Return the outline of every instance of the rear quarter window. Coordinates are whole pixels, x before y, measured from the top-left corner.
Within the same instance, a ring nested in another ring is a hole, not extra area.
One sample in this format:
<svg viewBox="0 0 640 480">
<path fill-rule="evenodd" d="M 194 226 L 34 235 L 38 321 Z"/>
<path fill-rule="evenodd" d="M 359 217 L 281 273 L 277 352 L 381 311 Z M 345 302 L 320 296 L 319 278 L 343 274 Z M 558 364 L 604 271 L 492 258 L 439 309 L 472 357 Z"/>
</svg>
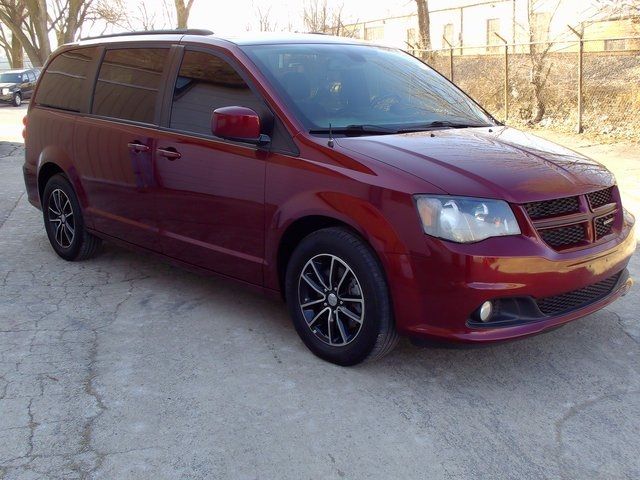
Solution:
<svg viewBox="0 0 640 480">
<path fill-rule="evenodd" d="M 151 124 L 154 120 L 155 110 L 163 72 L 169 52 L 169 48 L 130 48 L 108 50 L 105 55 L 100 70 L 94 94 L 92 113 L 102 116 Z"/>
<path fill-rule="evenodd" d="M 81 111 L 84 99 L 82 94 L 91 64 L 98 50 L 94 47 L 64 52 L 53 59 L 42 76 L 34 102 L 39 105 L 73 111 Z"/>
</svg>

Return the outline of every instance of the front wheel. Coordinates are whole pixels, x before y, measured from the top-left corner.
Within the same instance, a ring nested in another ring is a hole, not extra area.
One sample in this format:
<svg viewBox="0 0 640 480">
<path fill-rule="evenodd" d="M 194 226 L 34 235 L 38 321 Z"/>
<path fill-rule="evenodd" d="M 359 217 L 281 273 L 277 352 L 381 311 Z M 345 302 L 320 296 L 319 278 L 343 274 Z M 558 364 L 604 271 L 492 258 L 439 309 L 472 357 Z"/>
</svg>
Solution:
<svg viewBox="0 0 640 480">
<path fill-rule="evenodd" d="M 72 186 L 68 179 L 63 174 L 55 174 L 46 184 L 43 195 L 43 214 L 46 232 L 54 251 L 65 260 L 81 260 L 89 258 L 95 255 L 101 243 L 100 239 L 91 234 L 86 230 L 84 220 L 78 199 Z"/>
<path fill-rule="evenodd" d="M 12 101 L 13 106 L 17 107 L 21 106 L 22 102 L 22 96 L 20 93 L 16 93 L 13 98 L 13 103 Z"/>
<path fill-rule="evenodd" d="M 394 325 L 390 299 L 385 277 L 375 253 L 359 236 L 344 228 L 327 228 L 315 232 L 306 237 L 295 250 L 288 265 L 286 277 L 286 298 L 295 328 L 306 346 L 320 358 L 339 365 L 347 366 L 384 356 L 396 345 L 398 338 Z"/>
</svg>

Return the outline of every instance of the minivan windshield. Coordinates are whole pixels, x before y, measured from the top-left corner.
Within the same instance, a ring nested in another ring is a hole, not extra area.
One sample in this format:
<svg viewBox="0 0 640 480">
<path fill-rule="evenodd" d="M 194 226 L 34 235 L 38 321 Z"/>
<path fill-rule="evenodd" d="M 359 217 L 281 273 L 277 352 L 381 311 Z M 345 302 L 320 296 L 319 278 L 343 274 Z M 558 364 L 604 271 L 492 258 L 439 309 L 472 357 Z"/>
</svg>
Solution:
<svg viewBox="0 0 640 480">
<path fill-rule="evenodd" d="M 3 73 L 1 74 L 0 75 L 0 83 L 18 83 L 22 82 L 22 74 L 18 73 Z"/>
<path fill-rule="evenodd" d="M 313 134 L 328 134 L 330 127 L 335 134 L 368 135 L 446 128 L 457 128 L 494 125 L 495 121 L 464 93 L 435 71 L 407 53 L 394 49 L 367 45 L 329 44 L 274 44 L 246 46 L 242 48 L 266 76 L 306 128 Z"/>
</svg>

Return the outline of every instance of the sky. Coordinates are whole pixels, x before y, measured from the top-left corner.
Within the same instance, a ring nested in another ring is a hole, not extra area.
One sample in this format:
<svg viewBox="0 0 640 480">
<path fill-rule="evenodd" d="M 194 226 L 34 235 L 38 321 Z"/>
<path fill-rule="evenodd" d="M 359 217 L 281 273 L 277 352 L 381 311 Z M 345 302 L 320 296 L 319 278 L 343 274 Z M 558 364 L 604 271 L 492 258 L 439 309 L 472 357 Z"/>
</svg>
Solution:
<svg viewBox="0 0 640 480">
<path fill-rule="evenodd" d="M 271 21 L 277 23 L 277 30 L 286 30 L 290 24 L 294 31 L 303 31 L 304 27 L 302 22 L 303 6 L 306 0 L 233 0 L 229 1 L 215 0 L 195 0 L 189 20 L 189 28 L 206 28 L 222 35 L 243 32 L 249 29 L 257 29 L 256 9 L 254 5 L 259 5 L 263 12 L 269 10 Z M 343 4 L 344 18 L 351 21 L 368 20 L 406 13 L 413 10 L 414 0 L 328 0 L 329 6 Z M 163 8 L 163 0 L 145 0 L 148 11 L 162 12 Z M 127 3 L 134 12 L 139 0 L 132 0 Z M 157 13 L 157 28 L 161 28 L 163 14 Z"/>
</svg>

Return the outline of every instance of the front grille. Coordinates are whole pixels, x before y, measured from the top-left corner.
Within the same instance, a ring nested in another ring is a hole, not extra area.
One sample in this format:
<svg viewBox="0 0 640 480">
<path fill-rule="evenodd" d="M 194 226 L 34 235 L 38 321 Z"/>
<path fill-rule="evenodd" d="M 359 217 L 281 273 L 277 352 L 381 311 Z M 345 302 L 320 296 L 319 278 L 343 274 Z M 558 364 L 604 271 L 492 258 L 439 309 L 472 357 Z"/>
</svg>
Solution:
<svg viewBox="0 0 640 480">
<path fill-rule="evenodd" d="M 615 186 L 582 195 L 543 201 L 530 202 L 522 205 L 540 236 L 546 244 L 555 249 L 561 251 L 566 249 L 588 245 L 614 232 L 617 224 L 616 219 L 621 209 L 616 203 Z"/>
<path fill-rule="evenodd" d="M 609 187 L 609 188 L 587 194 L 588 201 L 592 209 L 595 209 L 608 204 L 613 203 L 613 187 Z"/>
<path fill-rule="evenodd" d="M 579 212 L 579 204 L 578 197 L 567 197 L 546 201 L 532 202 L 524 205 L 524 206 L 530 218 L 533 220 L 574 213 Z"/>
<path fill-rule="evenodd" d="M 536 304 L 542 313 L 548 316 L 556 316 L 583 307 L 609 295 L 616 285 L 622 272 L 620 272 L 615 275 L 606 279 L 583 288 L 562 294 L 535 300 Z"/>
<path fill-rule="evenodd" d="M 540 234 L 545 242 L 550 246 L 554 248 L 564 248 L 577 245 L 585 241 L 586 237 L 586 230 L 584 224 L 575 224 L 561 227 L 542 230 L 541 229 Z"/>
<path fill-rule="evenodd" d="M 594 222 L 595 227 L 596 239 L 599 239 L 611 233 L 615 219 L 615 212 L 610 214 L 596 218 Z"/>
</svg>

